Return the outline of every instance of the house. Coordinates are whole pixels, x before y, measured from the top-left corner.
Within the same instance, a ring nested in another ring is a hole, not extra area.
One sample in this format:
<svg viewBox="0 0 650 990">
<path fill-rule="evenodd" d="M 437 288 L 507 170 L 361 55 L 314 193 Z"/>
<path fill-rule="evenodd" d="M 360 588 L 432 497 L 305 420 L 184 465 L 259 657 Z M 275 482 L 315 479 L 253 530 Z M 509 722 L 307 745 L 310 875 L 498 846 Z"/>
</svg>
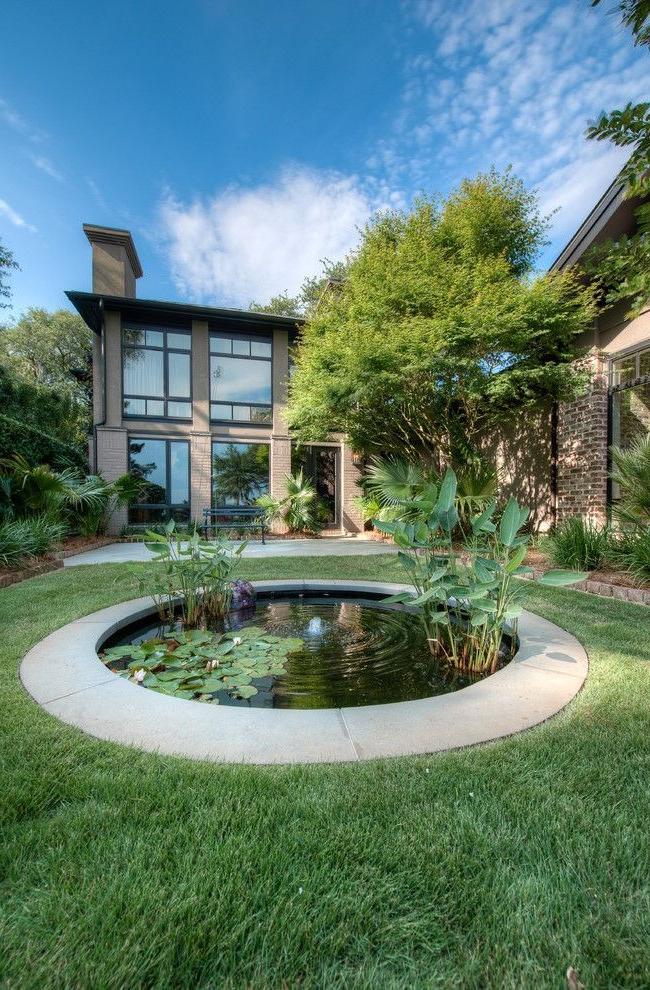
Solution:
<svg viewBox="0 0 650 990">
<path fill-rule="evenodd" d="M 328 532 L 353 534 L 364 527 L 354 503 L 359 468 L 348 445 L 340 438 L 296 450 L 289 435 L 285 418 L 291 344 L 299 331 L 300 320 L 272 315 L 140 299 L 136 298 L 136 281 L 144 274 L 129 231 L 86 224 L 83 229 L 92 247 L 92 292 L 69 291 L 67 296 L 93 332 L 93 427 L 89 453 L 90 467 L 110 481 L 129 470 L 140 475 L 146 483 L 141 503 L 114 513 L 109 531 L 119 533 L 124 527 L 149 525 L 172 517 L 181 522 L 202 519 L 205 507 L 250 504 L 264 490 L 281 497 L 287 473 L 303 466 L 329 510 Z"/>
<path fill-rule="evenodd" d="M 573 403 L 561 404 L 558 411 L 556 445 L 556 513 L 558 522 L 578 514 L 598 522 L 606 521 L 610 502 L 618 496 L 608 481 L 609 462 L 608 449 L 611 444 L 626 448 L 640 435 L 650 433 L 650 306 L 633 320 L 625 318 L 627 306 L 622 303 L 600 313 L 592 330 L 581 343 L 587 349 L 584 363 L 592 375 L 592 384 L 587 394 Z M 635 211 L 641 201 L 625 198 L 622 185 L 617 178 L 603 195 L 550 268 L 559 271 L 578 264 L 590 247 L 604 241 L 636 233 Z"/>
<path fill-rule="evenodd" d="M 300 466 L 311 477 L 329 512 L 328 529 L 334 533 L 356 533 L 364 527 L 355 503 L 360 466 L 343 437 L 299 449 L 292 444 L 285 420 L 291 345 L 299 332 L 301 320 L 245 311 L 137 299 L 135 287 L 142 270 L 130 232 L 86 224 L 83 228 L 92 247 L 92 292 L 66 293 L 93 333 L 93 431 L 90 448 L 90 466 L 109 481 L 129 470 L 141 475 L 147 483 L 142 502 L 114 514 L 110 530 L 117 534 L 125 525 L 142 526 L 173 517 L 179 521 L 200 520 L 206 506 L 249 505 L 263 490 L 282 497 L 286 475 Z M 577 514 L 602 523 L 616 494 L 608 480 L 610 444 L 627 447 L 637 435 L 650 431 L 650 308 L 631 321 L 625 317 L 625 304 L 602 312 L 583 341 L 583 363 L 592 375 L 588 392 L 578 400 L 549 407 L 527 417 L 513 416 L 500 435 L 486 443 L 486 454 L 497 462 L 503 496 L 512 493 L 533 509 L 533 523 L 540 531 Z M 625 199 L 619 181 L 612 183 L 551 267 L 559 271 L 577 264 L 592 245 L 635 230 L 635 202 Z"/>
</svg>

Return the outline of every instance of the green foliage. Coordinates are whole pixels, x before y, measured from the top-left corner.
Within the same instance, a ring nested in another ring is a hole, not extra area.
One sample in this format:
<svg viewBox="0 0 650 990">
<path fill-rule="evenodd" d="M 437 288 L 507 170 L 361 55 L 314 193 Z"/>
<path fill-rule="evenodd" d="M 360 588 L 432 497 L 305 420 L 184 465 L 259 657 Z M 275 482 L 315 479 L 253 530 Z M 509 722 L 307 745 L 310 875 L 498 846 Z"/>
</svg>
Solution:
<svg viewBox="0 0 650 990">
<path fill-rule="evenodd" d="M 51 519 L 62 523 L 71 531 L 78 531 L 85 536 L 94 535 L 105 528 L 108 517 L 115 508 L 137 501 L 142 481 L 130 475 L 122 476 L 109 484 L 98 475 L 84 475 L 73 468 L 65 468 L 57 472 L 45 464 L 32 465 L 20 454 L 15 454 L 11 457 L 0 459 L 0 466 L 8 473 L 2 476 L 2 496 L 0 500 L 0 515 L 12 516 L 17 515 L 29 516 L 44 514 Z"/>
<path fill-rule="evenodd" d="M 631 574 L 639 581 L 650 581 L 650 525 L 615 534 L 612 538 L 608 550 L 608 558 L 614 566 L 621 568 Z"/>
<path fill-rule="evenodd" d="M 611 448 L 612 467 L 611 478 L 619 487 L 620 497 L 614 508 L 614 513 L 623 525 L 635 527 L 650 527 L 650 435 L 636 439 L 626 451 L 616 447 Z"/>
<path fill-rule="evenodd" d="M 598 569 L 606 560 L 610 543 L 610 532 L 608 527 L 599 527 L 581 517 L 574 517 L 559 525 L 552 534 L 544 539 L 542 545 L 544 550 L 548 552 L 555 565 L 588 571 Z"/>
<path fill-rule="evenodd" d="M 436 500 L 437 487 L 440 483 L 439 475 L 430 467 L 422 467 L 398 457 L 372 458 L 367 468 L 363 484 L 365 491 L 372 495 L 385 510 L 390 509 L 390 516 L 382 512 L 375 513 L 378 519 L 401 519 L 407 521 L 420 513 L 418 506 L 423 500 L 426 505 Z M 471 514 L 483 510 L 496 495 L 498 480 L 496 470 L 487 464 L 476 463 L 472 466 L 461 469 L 456 476 L 457 482 L 456 493 L 459 515 L 459 526 L 467 528 Z"/>
<path fill-rule="evenodd" d="M 34 381 L 24 381 L 0 364 L 0 457 L 6 457 L 18 452 L 32 463 L 47 463 L 54 468 L 83 467 L 87 461 L 86 442 L 79 440 L 79 428 L 80 418 L 86 415 L 69 395 L 59 393 Z"/>
<path fill-rule="evenodd" d="M 502 658 L 503 636 L 508 631 L 514 638 L 525 592 L 523 584 L 515 579 L 532 571 L 523 565 L 529 538 L 521 532 L 530 512 L 510 498 L 496 523 L 495 518 L 496 507 L 493 502 L 471 520 L 471 531 L 458 549 L 452 538 L 459 521 L 460 511 L 455 473 L 449 468 L 438 487 L 430 483 L 425 493 L 402 505 L 410 521 L 374 522 L 378 529 L 391 535 L 399 550 L 399 558 L 416 592 L 393 596 L 385 601 L 404 602 L 420 608 L 432 655 L 460 669 L 476 672 L 493 672 Z M 540 583 L 556 586 L 574 583 L 585 578 L 581 573 L 552 571 L 539 579 Z"/>
<path fill-rule="evenodd" d="M 301 468 L 297 473 L 287 476 L 285 480 L 286 495 L 278 499 L 268 493 L 261 495 L 255 502 L 262 509 L 269 524 L 279 519 L 286 525 L 290 533 L 316 533 L 323 529 L 327 515 L 327 509 L 323 505 L 312 482 L 305 477 Z"/>
<path fill-rule="evenodd" d="M 195 627 L 202 622 L 221 619 L 229 611 L 232 595 L 231 582 L 239 565 L 246 543 L 231 549 L 224 540 L 210 541 L 201 540 L 197 532 L 182 540 L 177 532 L 174 521 L 166 523 L 164 535 L 148 530 L 146 547 L 154 554 L 154 566 L 148 567 L 141 583 L 141 590 L 154 599 L 162 621 L 173 622 L 177 605 L 179 604 L 184 627 Z"/>
<path fill-rule="evenodd" d="M 639 197 L 646 200 L 635 211 L 637 232 L 632 235 L 623 235 L 616 240 L 608 240 L 592 248 L 585 260 L 585 268 L 599 286 L 604 307 L 608 308 L 623 300 L 628 302 L 628 318 L 634 318 L 645 308 L 650 298 L 650 205 L 647 201 L 650 190 L 650 102 L 642 102 L 604 113 L 587 130 L 587 138 L 598 141 L 607 140 L 619 147 L 630 148 L 630 155 L 619 176 L 627 197 Z M 635 45 L 650 46 L 650 3 L 646 0 L 620 0 L 614 7 L 625 25 L 632 30 Z M 592 0 L 592 5 L 597 5 L 601 0 Z"/>
<path fill-rule="evenodd" d="M 304 642 L 297 638 L 280 638 L 253 626 L 223 633 L 203 632 L 196 630 L 175 632 L 164 638 L 106 650 L 102 660 L 113 669 L 127 668 L 120 671 L 123 676 L 165 695 L 204 702 L 218 703 L 218 692 L 225 692 L 240 699 L 249 699 L 259 692 L 253 680 L 284 673 L 287 656 L 301 647 Z"/>
<path fill-rule="evenodd" d="M 553 273 L 531 280 L 530 267 L 544 240 L 545 220 L 539 214 L 535 199 L 513 175 L 491 172 L 466 182 L 441 205 L 429 199 L 420 200 L 410 213 L 391 212 L 380 215 L 365 228 L 359 249 L 348 259 L 346 279 L 337 292 L 327 293 L 305 323 L 290 385 L 289 422 L 298 439 L 309 442 L 325 439 L 334 429 L 347 434 L 354 449 L 366 455 L 402 456 L 422 464 L 465 464 L 471 461 L 480 439 L 516 407 L 535 405 L 551 396 L 572 397 L 584 382 L 570 364 L 575 355 L 578 335 L 589 327 L 594 312 L 591 290 L 582 286 L 573 272 Z"/>
<path fill-rule="evenodd" d="M 22 383 L 33 390 L 34 383 L 38 383 L 38 389 L 34 390 L 34 398 L 51 405 L 56 404 L 51 397 L 57 396 L 60 413 L 65 415 L 61 435 L 82 449 L 90 426 L 90 402 L 92 379 L 91 344 L 91 332 L 80 317 L 67 310 L 48 311 L 38 308 L 29 308 L 16 323 L 0 328 L 0 364 L 15 383 Z M 49 421 L 41 408 L 37 424 Z"/>
<path fill-rule="evenodd" d="M 347 265 L 345 261 L 337 262 L 332 262 L 326 259 L 322 263 L 322 271 L 320 275 L 305 278 L 296 296 L 291 296 L 285 291 L 274 297 L 265 304 L 254 302 L 250 304 L 249 309 L 256 312 L 261 312 L 284 316 L 302 317 L 316 310 L 322 299 L 331 292 L 336 292 L 346 276 Z"/>
<path fill-rule="evenodd" d="M 9 305 L 8 301 L 10 298 L 11 292 L 6 277 L 13 270 L 17 270 L 19 267 L 11 251 L 3 245 L 0 240 L 0 309 L 5 308 Z"/>
<path fill-rule="evenodd" d="M 38 557 L 44 555 L 58 542 L 63 539 L 66 530 L 64 524 L 53 520 L 47 516 L 36 516 L 31 518 L 19 519 L 8 519 L 0 524 L 0 565 L 9 566 L 16 566 L 27 558 Z"/>
</svg>

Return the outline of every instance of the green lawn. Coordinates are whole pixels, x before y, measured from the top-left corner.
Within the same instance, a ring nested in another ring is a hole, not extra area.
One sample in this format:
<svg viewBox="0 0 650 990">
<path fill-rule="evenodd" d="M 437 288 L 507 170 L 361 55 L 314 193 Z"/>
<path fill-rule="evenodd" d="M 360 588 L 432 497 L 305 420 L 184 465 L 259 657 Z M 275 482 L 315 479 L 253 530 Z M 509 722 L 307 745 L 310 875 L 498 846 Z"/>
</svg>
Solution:
<svg viewBox="0 0 650 990">
<path fill-rule="evenodd" d="M 150 755 L 94 740 L 48 716 L 22 691 L 17 674 L 20 658 L 34 642 L 71 619 L 136 594 L 141 564 L 71 568 L 0 591 L 0 693 L 2 834 L 0 838 L 0 986 L 37 988 L 290 987 L 563 988 L 566 966 L 574 965 L 588 988 L 649 987 L 650 847 L 650 610 L 559 589 L 529 588 L 529 607 L 575 633 L 588 649 L 592 666 L 586 687 L 568 709 L 551 722 L 510 740 L 453 754 L 332 766 L 274 768 L 206 765 Z M 297 576 L 400 578 L 394 557 L 249 560 L 244 569 L 250 578 Z"/>
</svg>

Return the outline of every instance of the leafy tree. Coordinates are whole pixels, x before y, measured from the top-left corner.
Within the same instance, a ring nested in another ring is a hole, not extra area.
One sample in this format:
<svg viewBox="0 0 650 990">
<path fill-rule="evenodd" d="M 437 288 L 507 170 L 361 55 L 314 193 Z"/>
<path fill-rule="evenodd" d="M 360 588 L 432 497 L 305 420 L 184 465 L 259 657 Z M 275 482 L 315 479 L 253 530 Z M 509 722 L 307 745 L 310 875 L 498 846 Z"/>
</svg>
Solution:
<svg viewBox="0 0 650 990">
<path fill-rule="evenodd" d="M 0 309 L 8 307 L 9 303 L 2 300 L 9 300 L 11 293 L 9 286 L 6 279 L 11 270 L 17 270 L 19 267 L 13 256 L 12 252 L 3 245 L 0 240 Z"/>
<path fill-rule="evenodd" d="M 590 252 L 585 264 L 587 270 L 600 283 L 606 308 L 624 299 L 629 303 L 628 317 L 634 317 L 650 302 L 650 203 L 644 201 L 635 211 L 637 232 L 631 236 L 625 235 L 614 241 L 609 240 L 597 246 Z M 637 104 L 628 103 L 624 108 L 605 113 L 587 129 L 587 137 L 594 140 L 608 140 L 617 146 L 631 148 L 631 154 L 620 175 L 628 198 L 647 199 L 650 194 L 650 101 Z M 618 12 L 624 24 L 632 30 L 635 45 L 650 46 L 650 0 L 620 0 L 614 9 Z M 598 5 L 602 0 L 592 0 L 592 6 Z"/>
<path fill-rule="evenodd" d="M 592 290 L 581 285 L 575 273 L 552 273 L 533 279 L 530 271 L 544 239 L 547 221 L 539 215 L 536 198 L 509 171 L 501 175 L 493 171 L 465 181 L 442 203 L 422 198 L 410 213 L 387 212 L 374 219 L 365 229 L 359 249 L 347 260 L 347 276 L 339 291 L 325 296 L 304 327 L 290 386 L 290 423 L 298 440 L 315 441 L 338 429 L 346 433 L 359 453 L 406 456 L 424 463 L 472 463 L 481 437 L 505 417 L 520 416 L 517 406 L 537 404 L 551 396 L 571 397 L 583 381 L 570 364 L 576 353 L 576 337 L 588 327 L 593 316 Z"/>
<path fill-rule="evenodd" d="M 29 308 L 16 323 L 0 329 L 0 364 L 16 379 L 31 385 L 37 383 L 42 389 L 49 389 L 63 400 L 67 400 L 68 418 L 66 426 L 67 440 L 81 444 L 90 426 L 90 406 L 92 379 L 91 332 L 79 316 L 63 309 L 52 312 L 39 308 Z"/>
<path fill-rule="evenodd" d="M 291 296 L 284 292 L 272 297 L 267 304 L 252 302 L 249 307 L 251 311 L 271 313 L 275 315 L 302 317 L 314 311 L 324 296 L 333 291 L 337 291 L 338 287 L 344 280 L 346 273 L 346 261 L 332 262 L 325 259 L 322 274 L 318 276 L 309 276 L 305 278 L 296 296 Z"/>
</svg>

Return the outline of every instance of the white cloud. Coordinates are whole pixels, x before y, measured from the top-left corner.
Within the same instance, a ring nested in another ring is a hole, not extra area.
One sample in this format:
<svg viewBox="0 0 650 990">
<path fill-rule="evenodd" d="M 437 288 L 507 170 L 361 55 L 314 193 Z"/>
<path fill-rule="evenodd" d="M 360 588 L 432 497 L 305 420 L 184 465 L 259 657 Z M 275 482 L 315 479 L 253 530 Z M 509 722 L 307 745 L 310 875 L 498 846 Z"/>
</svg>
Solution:
<svg viewBox="0 0 650 990">
<path fill-rule="evenodd" d="M 23 135 L 33 142 L 38 142 L 44 139 L 45 136 L 43 132 L 33 126 L 23 117 L 5 100 L 0 97 L 0 120 L 16 132 Z"/>
<path fill-rule="evenodd" d="M 0 199 L 0 215 L 5 216 L 14 226 L 25 229 L 31 232 L 36 232 L 37 228 L 29 223 L 3 199 Z"/>
<path fill-rule="evenodd" d="M 29 157 L 36 168 L 42 171 L 50 177 L 61 183 L 65 182 L 63 175 L 59 172 L 48 158 L 30 153 L 29 152 Z"/>
<path fill-rule="evenodd" d="M 250 188 L 230 187 L 210 197 L 183 204 L 171 192 L 165 196 L 160 208 L 164 239 L 175 281 L 179 290 L 196 299 L 236 306 L 247 306 L 252 300 L 263 301 L 285 290 L 292 294 L 296 292 L 305 276 L 320 272 L 322 259 L 339 260 L 358 243 L 359 231 L 376 209 L 400 202 L 400 198 L 379 185 L 362 182 L 358 177 L 294 167 L 283 170 L 275 182 Z"/>
<path fill-rule="evenodd" d="M 616 175 L 626 156 L 607 144 L 595 144 L 584 139 L 587 124 L 605 110 L 647 98 L 647 53 L 633 47 L 630 32 L 604 10 L 568 0 L 467 0 L 462 4 L 451 4 L 446 0 L 407 0 L 406 11 L 420 28 L 417 37 L 422 54 L 436 52 L 433 61 L 411 52 L 404 64 L 402 107 L 395 122 L 393 135 L 383 139 L 379 158 L 389 180 L 409 185 L 425 182 L 425 188 L 457 183 L 460 178 L 492 165 L 502 168 L 511 162 L 524 180 L 539 187 L 543 209 L 561 207 L 554 221 L 553 240 L 571 233 Z"/>
</svg>

